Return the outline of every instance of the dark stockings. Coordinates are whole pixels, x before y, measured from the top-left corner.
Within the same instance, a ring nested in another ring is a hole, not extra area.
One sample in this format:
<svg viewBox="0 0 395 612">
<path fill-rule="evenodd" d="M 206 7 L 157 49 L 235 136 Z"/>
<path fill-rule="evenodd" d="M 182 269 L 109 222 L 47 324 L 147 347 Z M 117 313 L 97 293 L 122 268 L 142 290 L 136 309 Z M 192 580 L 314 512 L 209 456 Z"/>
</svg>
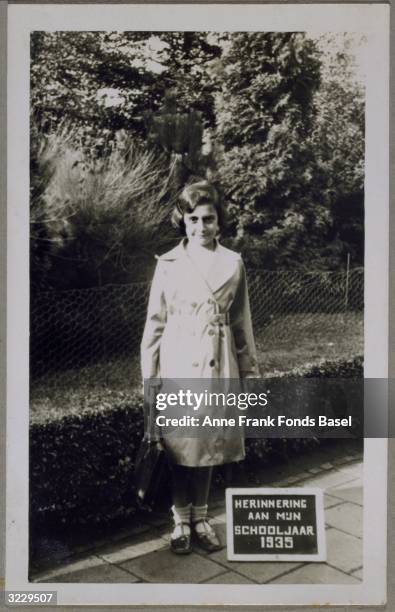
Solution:
<svg viewBox="0 0 395 612">
<path fill-rule="evenodd" d="M 212 475 L 212 467 L 188 467 L 172 464 L 172 480 L 173 502 L 176 507 L 184 507 L 191 502 L 193 506 L 203 506 L 207 504 Z"/>
</svg>

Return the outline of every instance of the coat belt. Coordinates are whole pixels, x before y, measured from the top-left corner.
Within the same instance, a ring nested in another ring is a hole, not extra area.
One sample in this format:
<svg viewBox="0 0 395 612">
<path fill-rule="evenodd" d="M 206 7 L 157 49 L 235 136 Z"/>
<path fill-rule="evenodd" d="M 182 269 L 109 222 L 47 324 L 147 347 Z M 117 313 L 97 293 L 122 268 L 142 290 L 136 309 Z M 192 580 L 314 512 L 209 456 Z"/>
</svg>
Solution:
<svg viewBox="0 0 395 612">
<path fill-rule="evenodd" d="M 230 321 L 229 312 L 219 313 L 208 316 L 203 322 L 213 325 L 229 325 Z M 181 317 L 189 317 L 192 319 L 194 319 L 200 323 L 202 322 L 202 319 L 194 313 L 189 314 L 187 313 L 182 313 Z M 170 316 L 179 317 L 179 313 L 175 312 L 169 312 Z"/>
</svg>

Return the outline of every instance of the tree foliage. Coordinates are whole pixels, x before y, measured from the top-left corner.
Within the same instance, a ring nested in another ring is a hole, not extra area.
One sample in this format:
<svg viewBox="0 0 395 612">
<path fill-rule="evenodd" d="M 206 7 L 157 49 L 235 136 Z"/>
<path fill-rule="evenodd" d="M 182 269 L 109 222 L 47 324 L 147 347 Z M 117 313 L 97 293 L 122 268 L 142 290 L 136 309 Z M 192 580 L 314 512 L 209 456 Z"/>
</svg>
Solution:
<svg viewBox="0 0 395 612">
<path fill-rule="evenodd" d="M 241 33 L 231 37 L 229 50 L 223 59 L 224 67 L 223 91 L 218 99 L 218 128 L 216 139 L 219 144 L 219 171 L 227 196 L 231 199 L 236 233 L 240 243 L 247 237 L 250 245 L 260 242 L 264 265 L 270 263 L 271 252 L 280 250 L 283 242 L 287 242 L 289 250 L 303 222 L 300 209 L 305 209 L 307 195 L 312 178 L 311 163 L 311 152 L 306 144 L 314 116 L 313 100 L 320 83 L 320 61 L 314 44 L 299 33 Z"/>
<path fill-rule="evenodd" d="M 35 118 L 46 130 L 55 128 L 62 119 L 75 123 L 89 131 L 126 129 L 146 137 L 147 128 L 146 121 L 151 113 L 159 110 L 168 91 L 172 91 L 180 112 L 201 111 L 206 125 L 212 125 L 214 121 L 213 83 L 207 75 L 206 65 L 221 53 L 219 46 L 208 44 L 205 33 L 183 32 L 69 32 L 33 32 L 31 36 L 31 77 L 32 107 Z"/>
<path fill-rule="evenodd" d="M 211 64 L 221 56 L 222 51 L 217 41 L 209 39 L 208 33 L 203 32 L 165 32 L 158 35 L 164 47 L 159 55 L 164 67 L 161 77 L 163 92 L 171 91 L 180 113 L 186 113 L 193 111 L 197 112 L 202 116 L 204 127 L 213 127 L 216 122 L 214 103 L 216 90 L 219 90 L 219 85 L 210 69 Z"/>
<path fill-rule="evenodd" d="M 352 251 L 354 261 L 362 262 L 362 240 L 361 213 L 363 209 L 363 98 L 355 83 L 351 82 L 351 57 L 342 51 L 329 58 L 325 58 L 317 43 L 300 33 L 242 33 L 231 36 L 228 51 L 223 58 L 223 90 L 217 98 L 218 129 L 216 136 L 216 155 L 219 173 L 231 206 L 236 243 L 245 253 L 251 264 L 269 267 L 311 266 L 313 260 L 315 267 L 337 267 L 346 261 L 346 252 Z"/>
<path fill-rule="evenodd" d="M 273 268 L 290 267 L 340 268 L 349 252 L 354 263 L 363 263 L 364 98 L 353 61 L 354 37 L 340 34 L 311 38 L 302 33 L 119 32 L 33 32 L 31 39 L 31 84 L 32 140 L 31 160 L 32 274 L 37 280 L 49 276 L 54 284 L 94 283 L 112 278 L 132 280 L 121 271 L 160 238 L 159 225 L 168 210 L 182 185 L 192 176 L 208 175 L 219 182 L 229 209 L 231 243 L 244 253 L 249 265 Z M 69 262 L 70 278 L 65 280 L 65 262 Z M 155 184 L 150 182 L 148 167 L 151 163 Z M 138 182 L 138 197 L 133 190 Z M 137 182 L 130 184 L 132 174 Z"/>
<path fill-rule="evenodd" d="M 320 203 L 326 215 L 326 224 L 325 244 L 321 244 L 321 252 L 334 264 L 339 258 L 344 262 L 346 258 L 346 253 L 350 253 L 353 262 L 363 265 L 364 220 L 364 158 L 365 140 L 364 89 L 355 77 L 356 69 L 354 56 L 349 52 L 350 42 L 349 35 L 324 35 L 319 42 L 324 60 L 322 68 L 322 84 L 315 96 L 316 116 L 308 145 L 314 150 L 315 168 L 315 200 Z"/>
<path fill-rule="evenodd" d="M 36 119 L 46 130 L 56 128 L 60 120 L 65 119 L 89 130 L 107 129 L 112 130 L 124 128 L 141 131 L 143 124 L 143 114 L 150 105 L 155 104 L 155 98 L 152 94 L 152 86 L 155 82 L 155 74 L 145 66 L 146 62 L 143 50 L 143 45 L 150 33 L 139 33 L 131 39 L 128 34 L 97 32 L 69 32 L 33 32 L 31 40 L 31 55 L 32 65 L 31 74 L 32 108 Z"/>
</svg>

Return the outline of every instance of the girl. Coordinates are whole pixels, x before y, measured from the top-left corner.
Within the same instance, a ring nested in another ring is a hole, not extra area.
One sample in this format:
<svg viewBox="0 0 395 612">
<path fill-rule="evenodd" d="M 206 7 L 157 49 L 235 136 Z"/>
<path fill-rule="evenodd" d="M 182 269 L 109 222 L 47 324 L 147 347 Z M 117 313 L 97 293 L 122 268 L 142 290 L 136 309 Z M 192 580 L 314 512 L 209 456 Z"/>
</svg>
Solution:
<svg viewBox="0 0 395 612">
<path fill-rule="evenodd" d="M 258 377 L 258 373 L 245 271 L 240 255 L 220 245 L 217 238 L 225 220 L 217 191 L 205 180 L 185 186 L 172 217 L 173 224 L 179 228 L 184 237 L 179 245 L 159 257 L 151 288 L 147 317 L 141 348 L 142 373 L 146 385 L 158 385 L 158 379 L 219 379 Z M 221 544 L 214 530 L 207 520 L 207 504 L 213 466 L 241 460 L 245 456 L 243 436 L 221 430 L 217 434 L 206 439 L 199 437 L 190 438 L 164 437 L 162 441 L 172 464 L 174 530 L 171 536 L 171 550 L 179 555 L 191 552 L 191 534 L 206 551 L 220 550 Z"/>
</svg>

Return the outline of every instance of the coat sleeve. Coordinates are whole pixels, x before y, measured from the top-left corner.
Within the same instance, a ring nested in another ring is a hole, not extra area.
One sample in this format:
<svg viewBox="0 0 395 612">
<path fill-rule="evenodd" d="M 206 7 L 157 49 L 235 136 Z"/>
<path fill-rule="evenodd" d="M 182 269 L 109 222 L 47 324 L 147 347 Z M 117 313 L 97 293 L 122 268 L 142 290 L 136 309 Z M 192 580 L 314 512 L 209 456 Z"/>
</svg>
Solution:
<svg viewBox="0 0 395 612">
<path fill-rule="evenodd" d="M 234 300 L 230 309 L 230 323 L 234 338 L 240 374 L 240 378 L 259 377 L 259 371 L 253 332 L 248 291 L 247 281 L 245 268 L 243 263 L 240 259 L 240 270 L 239 281 Z"/>
<path fill-rule="evenodd" d="M 162 263 L 158 261 L 151 286 L 146 321 L 141 344 L 141 367 L 143 379 L 160 379 L 159 356 L 161 339 L 165 327 L 167 316 L 167 310 L 164 289 L 164 276 L 162 268 Z"/>
</svg>

